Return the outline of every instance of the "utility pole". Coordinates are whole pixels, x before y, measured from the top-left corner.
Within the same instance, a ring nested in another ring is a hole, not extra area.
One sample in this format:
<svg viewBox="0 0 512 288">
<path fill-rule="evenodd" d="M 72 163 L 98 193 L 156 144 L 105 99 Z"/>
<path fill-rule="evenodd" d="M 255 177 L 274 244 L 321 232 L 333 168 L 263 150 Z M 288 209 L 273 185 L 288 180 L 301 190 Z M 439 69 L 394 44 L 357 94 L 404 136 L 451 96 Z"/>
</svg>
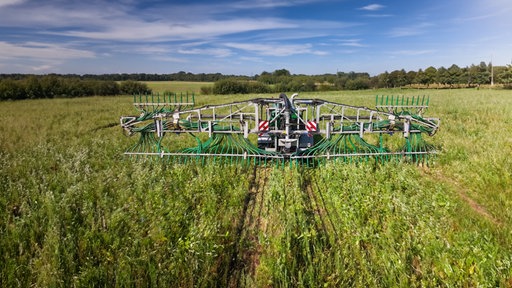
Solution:
<svg viewBox="0 0 512 288">
<path fill-rule="evenodd" d="M 492 60 L 493 62 L 493 56 L 491 56 L 491 64 L 490 62 L 491 66 L 491 86 L 494 86 L 494 79 L 493 75 L 494 77 L 493 69 L 493 65 Z"/>
</svg>

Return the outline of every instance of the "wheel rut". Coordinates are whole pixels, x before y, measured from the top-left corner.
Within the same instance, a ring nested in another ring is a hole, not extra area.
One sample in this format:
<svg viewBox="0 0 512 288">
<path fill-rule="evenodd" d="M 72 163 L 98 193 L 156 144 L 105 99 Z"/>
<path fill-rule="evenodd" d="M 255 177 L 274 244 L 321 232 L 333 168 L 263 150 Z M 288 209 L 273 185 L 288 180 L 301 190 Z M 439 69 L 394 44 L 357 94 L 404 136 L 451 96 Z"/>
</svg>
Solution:
<svg viewBox="0 0 512 288">
<path fill-rule="evenodd" d="M 266 183 L 268 179 L 269 169 L 253 167 L 249 182 L 249 186 L 243 202 L 243 208 L 237 223 L 235 242 L 232 251 L 228 269 L 227 282 L 227 287 L 241 287 L 241 280 L 243 275 L 254 275 L 259 262 L 259 257 L 261 253 L 261 248 L 259 244 L 258 237 L 258 232 L 264 230 L 262 218 L 262 213 L 264 206 L 264 202 Z"/>
<path fill-rule="evenodd" d="M 438 173 L 428 173 L 424 172 L 427 176 L 435 181 L 447 184 L 452 190 L 456 192 L 461 199 L 477 214 L 486 219 L 495 225 L 501 225 L 502 223 L 501 221 L 490 214 L 484 206 L 480 204 L 469 196 L 463 186 L 455 180 L 447 177 Z"/>
<path fill-rule="evenodd" d="M 325 200 L 324 196 L 324 192 L 313 179 L 310 173 L 302 171 L 301 190 L 303 197 L 303 204 L 311 226 L 313 226 L 317 233 L 321 237 L 327 240 L 331 245 L 331 235 L 334 235 L 334 241 L 338 241 L 338 234 Z"/>
</svg>

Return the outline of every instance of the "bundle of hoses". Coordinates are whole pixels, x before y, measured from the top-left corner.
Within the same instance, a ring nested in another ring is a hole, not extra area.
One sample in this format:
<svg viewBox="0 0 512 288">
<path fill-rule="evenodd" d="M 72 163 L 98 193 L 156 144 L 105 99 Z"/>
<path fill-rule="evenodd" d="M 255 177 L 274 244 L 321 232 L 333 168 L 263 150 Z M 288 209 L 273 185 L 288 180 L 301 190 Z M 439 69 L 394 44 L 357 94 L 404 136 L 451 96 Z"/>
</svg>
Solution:
<svg viewBox="0 0 512 288">
<path fill-rule="evenodd" d="M 252 163 L 258 165 L 264 165 L 273 162 L 280 163 L 284 159 L 278 153 L 261 149 L 257 147 L 241 134 L 227 134 L 217 133 L 203 142 L 197 137 L 193 135 L 196 139 L 198 145 L 194 147 L 182 149 L 173 155 L 180 162 L 199 161 L 203 163 L 207 160 L 231 164 L 246 163 Z"/>
</svg>

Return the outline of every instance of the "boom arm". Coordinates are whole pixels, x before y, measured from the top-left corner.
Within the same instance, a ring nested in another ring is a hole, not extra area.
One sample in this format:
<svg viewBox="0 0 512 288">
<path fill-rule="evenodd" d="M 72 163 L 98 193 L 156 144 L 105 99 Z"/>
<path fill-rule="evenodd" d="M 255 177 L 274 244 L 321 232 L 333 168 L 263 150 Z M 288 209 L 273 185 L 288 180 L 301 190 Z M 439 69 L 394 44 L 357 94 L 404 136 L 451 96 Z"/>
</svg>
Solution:
<svg viewBox="0 0 512 288">
<path fill-rule="evenodd" d="M 130 135 L 141 132 L 140 146 L 146 146 L 147 138 L 156 143 L 156 148 L 146 153 L 137 148 L 127 152 L 127 154 L 138 154 L 181 155 L 226 156 L 227 150 L 237 150 L 234 154 L 245 157 L 274 158 L 291 158 L 296 159 L 316 157 L 323 157 L 333 154 L 334 150 L 345 149 L 344 155 L 353 150 L 353 155 L 360 154 L 370 156 L 404 152 L 388 152 L 380 142 L 379 147 L 366 143 L 363 139 L 366 134 L 387 134 L 402 133 L 407 142 L 405 152 L 412 155 L 433 153 L 433 147 L 424 145 L 421 134 L 434 135 L 439 127 L 439 119 L 422 117 L 420 113 L 414 114 L 400 106 L 401 112 L 392 105 L 386 105 L 384 109 L 374 109 L 337 103 L 319 99 L 289 99 L 284 93 L 278 98 L 260 98 L 218 105 L 210 105 L 182 110 L 162 109 L 136 116 L 121 117 L 121 125 Z M 192 134 L 198 141 L 199 148 L 193 151 L 175 151 L 160 146 L 165 135 L 184 132 Z M 208 133 L 209 140 L 203 143 L 196 135 Z M 258 135 L 258 142 L 255 146 L 249 139 L 250 134 Z M 361 143 L 361 145 L 348 144 L 325 145 L 326 140 L 330 144 L 339 142 L 348 143 Z M 360 148 L 360 145 L 372 148 L 372 153 Z M 321 140 L 315 143 L 314 135 L 320 135 Z M 319 145 L 324 145 L 325 150 L 319 149 Z M 422 105 L 421 112 L 428 106 Z M 407 105 L 408 109 L 417 105 Z"/>
</svg>

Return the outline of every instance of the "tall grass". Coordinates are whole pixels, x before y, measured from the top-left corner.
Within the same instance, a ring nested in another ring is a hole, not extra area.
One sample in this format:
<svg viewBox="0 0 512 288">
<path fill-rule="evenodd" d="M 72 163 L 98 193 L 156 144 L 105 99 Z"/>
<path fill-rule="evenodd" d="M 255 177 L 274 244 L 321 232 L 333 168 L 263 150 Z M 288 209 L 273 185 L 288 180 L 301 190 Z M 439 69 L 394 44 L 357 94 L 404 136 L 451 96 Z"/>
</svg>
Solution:
<svg viewBox="0 0 512 288">
<path fill-rule="evenodd" d="M 120 115 L 135 114 L 129 97 L 102 97 L 5 102 L 0 103 L 0 223 L 0 287 L 136 286 L 205 287 L 217 286 L 276 287 L 404 286 L 512 286 L 512 232 L 511 154 L 512 95 L 507 91 L 477 90 L 380 90 L 333 94 L 307 94 L 300 97 L 316 97 L 349 104 L 372 106 L 376 94 L 431 95 L 431 110 L 426 114 L 442 118 L 442 128 L 430 142 L 439 146 L 441 152 L 432 166 L 420 167 L 405 163 L 359 164 L 332 163 L 315 169 L 246 167 L 195 163 L 181 164 L 126 158 L 121 153 L 137 139 L 124 137 L 117 123 Z M 204 104 L 240 100 L 238 96 L 200 96 L 197 101 Z"/>
<path fill-rule="evenodd" d="M 213 82 L 201 82 L 179 81 L 145 81 L 149 88 L 155 93 L 173 92 L 176 93 L 195 93 L 196 95 L 200 93 L 202 87 L 213 87 Z"/>
</svg>

